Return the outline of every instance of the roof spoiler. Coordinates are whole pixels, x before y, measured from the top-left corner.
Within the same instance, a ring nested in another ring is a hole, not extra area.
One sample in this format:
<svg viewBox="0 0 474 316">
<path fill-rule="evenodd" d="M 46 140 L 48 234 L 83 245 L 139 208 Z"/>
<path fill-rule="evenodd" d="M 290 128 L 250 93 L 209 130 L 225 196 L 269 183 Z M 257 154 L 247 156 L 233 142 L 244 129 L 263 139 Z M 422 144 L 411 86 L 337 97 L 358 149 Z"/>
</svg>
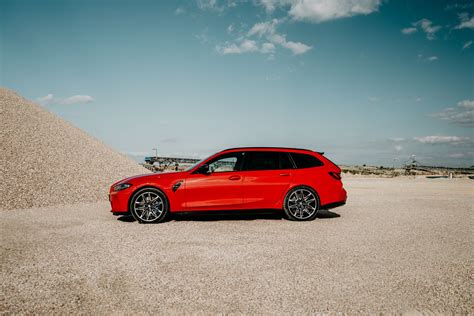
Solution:
<svg viewBox="0 0 474 316">
<path fill-rule="evenodd" d="M 321 155 L 324 155 L 325 152 L 321 152 L 315 151 L 317 153 Z"/>
</svg>

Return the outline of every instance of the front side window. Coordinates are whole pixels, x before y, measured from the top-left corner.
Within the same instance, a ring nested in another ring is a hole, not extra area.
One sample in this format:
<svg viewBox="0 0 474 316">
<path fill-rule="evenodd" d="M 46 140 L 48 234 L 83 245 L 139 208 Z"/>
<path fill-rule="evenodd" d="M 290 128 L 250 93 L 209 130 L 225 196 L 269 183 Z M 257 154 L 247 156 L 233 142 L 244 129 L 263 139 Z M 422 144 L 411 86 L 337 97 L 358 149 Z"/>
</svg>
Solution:
<svg viewBox="0 0 474 316">
<path fill-rule="evenodd" d="M 298 169 L 308 168 L 322 166 L 323 164 L 320 160 L 315 157 L 311 155 L 298 153 L 292 153 L 290 154 L 295 164 Z"/>
<path fill-rule="evenodd" d="M 226 172 L 239 171 L 243 157 L 243 153 L 231 153 L 229 154 L 225 154 L 217 157 L 208 163 L 209 167 L 209 171 L 212 173 Z"/>
<path fill-rule="evenodd" d="M 289 169 L 293 168 L 291 161 L 290 161 L 287 153 L 281 152 L 272 152 L 262 151 L 260 152 L 257 151 L 253 152 L 246 152 L 246 165 L 244 169 L 248 171 L 263 170 L 270 170 Z"/>
</svg>

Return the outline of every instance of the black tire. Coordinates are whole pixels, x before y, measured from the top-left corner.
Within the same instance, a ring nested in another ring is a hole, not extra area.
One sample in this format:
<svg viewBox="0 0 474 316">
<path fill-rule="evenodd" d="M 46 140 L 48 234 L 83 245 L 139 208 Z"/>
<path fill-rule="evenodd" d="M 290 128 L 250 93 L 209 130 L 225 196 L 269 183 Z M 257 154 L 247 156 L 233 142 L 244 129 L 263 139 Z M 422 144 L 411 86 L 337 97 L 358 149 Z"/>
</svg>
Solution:
<svg viewBox="0 0 474 316">
<path fill-rule="evenodd" d="M 316 191 L 311 188 L 307 186 L 299 186 L 289 190 L 285 197 L 283 208 L 287 219 L 295 221 L 309 221 L 315 219 L 319 210 L 320 204 L 320 200 L 318 195 Z"/>
<path fill-rule="evenodd" d="M 136 220 L 140 223 L 157 223 L 162 222 L 166 220 L 169 214 L 169 203 L 167 198 L 165 194 L 160 190 L 155 188 L 148 187 L 139 190 L 135 192 L 130 200 L 129 210 L 135 220 Z"/>
</svg>

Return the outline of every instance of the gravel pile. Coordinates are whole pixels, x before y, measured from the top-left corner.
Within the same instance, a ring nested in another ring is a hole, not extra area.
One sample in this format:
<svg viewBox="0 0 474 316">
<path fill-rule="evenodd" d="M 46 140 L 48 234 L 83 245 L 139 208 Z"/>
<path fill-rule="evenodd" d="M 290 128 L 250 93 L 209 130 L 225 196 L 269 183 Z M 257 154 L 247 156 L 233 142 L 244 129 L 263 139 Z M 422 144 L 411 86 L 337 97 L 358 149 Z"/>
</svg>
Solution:
<svg viewBox="0 0 474 316">
<path fill-rule="evenodd" d="M 125 156 L 111 149 L 101 142 L 41 107 L 4 88 L 0 88 L 0 209 L 13 209 L 97 201 L 106 200 L 109 186 L 115 181 L 128 176 L 150 172 Z"/>
</svg>

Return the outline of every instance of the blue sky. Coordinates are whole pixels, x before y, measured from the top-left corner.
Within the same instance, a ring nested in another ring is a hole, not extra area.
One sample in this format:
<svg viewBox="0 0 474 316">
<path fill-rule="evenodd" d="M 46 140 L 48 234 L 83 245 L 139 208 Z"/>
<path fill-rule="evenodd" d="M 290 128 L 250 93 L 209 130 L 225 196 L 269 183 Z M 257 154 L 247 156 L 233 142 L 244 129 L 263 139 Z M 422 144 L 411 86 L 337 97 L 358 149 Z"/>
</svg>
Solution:
<svg viewBox="0 0 474 316">
<path fill-rule="evenodd" d="M 15 90 L 83 129 L 119 151 L 136 156 L 151 155 L 155 146 L 162 155 L 201 157 L 227 147 L 254 145 L 304 147 L 324 151 L 336 162 L 343 164 L 399 165 L 413 155 L 425 165 L 474 166 L 474 42 L 474 5 L 468 1 L 290 0 L 199 0 L 195 1 L 95 0 L 1 0 L 0 5 L 0 23 L 1 85 Z"/>
</svg>

